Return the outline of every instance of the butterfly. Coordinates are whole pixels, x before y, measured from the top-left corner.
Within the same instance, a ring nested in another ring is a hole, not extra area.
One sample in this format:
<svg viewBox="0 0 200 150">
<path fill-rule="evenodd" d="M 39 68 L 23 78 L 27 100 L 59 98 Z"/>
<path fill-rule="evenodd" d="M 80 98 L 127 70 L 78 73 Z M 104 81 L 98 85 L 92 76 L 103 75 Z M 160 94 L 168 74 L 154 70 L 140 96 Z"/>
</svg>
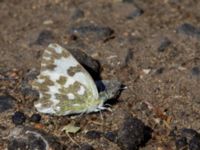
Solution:
<svg viewBox="0 0 200 150">
<path fill-rule="evenodd" d="M 64 48 L 57 44 L 49 44 L 48 48 L 45 49 L 42 57 L 40 73 L 37 77 L 31 84 L 34 89 L 38 90 L 39 94 L 39 100 L 34 103 L 35 108 L 41 113 L 52 114 L 58 116 L 85 113 L 96 112 L 105 109 L 104 104 L 107 100 L 112 98 L 116 96 L 119 91 L 121 86 L 121 82 L 114 80 L 109 81 L 105 80 L 95 82 L 91 76 L 86 70 L 67 49 Z"/>
</svg>

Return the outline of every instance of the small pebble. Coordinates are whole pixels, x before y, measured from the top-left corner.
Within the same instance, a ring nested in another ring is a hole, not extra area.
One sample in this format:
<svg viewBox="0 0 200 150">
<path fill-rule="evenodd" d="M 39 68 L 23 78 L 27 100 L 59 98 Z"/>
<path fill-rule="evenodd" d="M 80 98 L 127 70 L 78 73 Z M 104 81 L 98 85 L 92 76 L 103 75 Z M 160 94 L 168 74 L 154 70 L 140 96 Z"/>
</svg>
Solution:
<svg viewBox="0 0 200 150">
<path fill-rule="evenodd" d="M 12 122 L 16 125 L 20 125 L 24 123 L 26 119 L 26 116 L 24 115 L 25 114 L 19 111 L 15 112 L 15 113 L 12 117 Z"/>
<path fill-rule="evenodd" d="M 41 115 L 39 114 L 33 114 L 30 118 L 31 123 L 32 122 L 39 123 L 41 119 Z"/>
<path fill-rule="evenodd" d="M 200 150 L 200 134 L 199 134 L 197 135 L 196 135 L 190 140 L 189 145 L 189 150 Z"/>
<path fill-rule="evenodd" d="M 162 74 L 164 72 L 164 68 L 162 67 L 156 70 L 156 74 Z"/>
<path fill-rule="evenodd" d="M 89 131 L 86 133 L 86 137 L 90 139 L 96 139 L 101 137 L 101 132 L 92 130 L 90 131 Z"/>
<path fill-rule="evenodd" d="M 122 0 L 122 2 L 127 3 L 133 3 L 135 1 L 133 0 Z"/>
<path fill-rule="evenodd" d="M 200 35 L 200 28 L 198 28 L 188 23 L 186 23 L 182 24 L 179 28 L 178 26 L 177 32 L 182 33 L 186 35 L 194 37 L 198 37 L 199 39 Z"/>
<path fill-rule="evenodd" d="M 133 19 L 137 17 L 142 15 L 144 12 L 142 9 L 138 8 L 135 10 L 127 16 L 127 19 Z"/>
<path fill-rule="evenodd" d="M 176 139 L 175 145 L 176 143 L 176 149 L 179 150 L 180 150 L 187 147 L 187 140 L 184 136 L 183 138 L 181 138 L 177 140 Z"/>
<path fill-rule="evenodd" d="M 38 91 L 35 90 L 30 87 L 29 86 L 26 82 L 23 82 L 20 90 L 21 90 L 22 93 L 25 99 L 34 100 L 38 98 L 39 96 L 39 95 Z"/>
<path fill-rule="evenodd" d="M 24 80 L 29 81 L 29 80 L 33 80 L 37 78 L 37 74 L 38 76 L 40 72 L 37 70 L 35 69 L 37 68 L 33 68 L 29 70 L 28 69 L 24 76 Z"/>
<path fill-rule="evenodd" d="M 170 46 L 171 45 L 171 41 L 167 38 L 163 38 L 165 39 L 162 39 L 159 47 L 158 48 L 158 52 L 164 52 L 166 48 Z"/>
<path fill-rule="evenodd" d="M 54 36 L 52 32 L 48 30 L 45 30 L 41 31 L 36 41 L 35 40 L 35 44 L 42 45 L 47 45 L 47 44 L 51 43 L 51 42 L 54 38 Z"/>
<path fill-rule="evenodd" d="M 152 69 L 142 69 L 143 73 L 145 74 L 149 74 L 151 70 Z"/>
<path fill-rule="evenodd" d="M 26 126 L 16 126 L 16 127 L 10 130 L 10 132 L 7 147 L 6 149 L 9 150 L 49 150 L 66 150 L 66 146 L 59 141 L 61 140 L 57 137 L 52 135 L 53 134 L 48 133 L 41 129 L 38 129 Z"/>
<path fill-rule="evenodd" d="M 129 62 L 133 59 L 133 53 L 132 49 L 127 49 L 125 52 L 124 59 L 123 57 L 122 63 L 122 67 L 127 67 Z"/>
<path fill-rule="evenodd" d="M 181 130 L 180 128 L 181 134 L 182 137 L 186 137 L 188 141 L 194 137 L 196 135 L 198 135 L 198 132 L 193 129 L 187 128 L 182 128 Z"/>
<path fill-rule="evenodd" d="M 42 23 L 45 25 L 49 25 L 55 23 L 51 20 L 46 20 Z"/>
<path fill-rule="evenodd" d="M 84 17 L 84 11 L 80 10 L 82 9 L 76 8 L 72 11 L 72 15 L 71 18 L 72 20 L 76 20 L 80 18 Z"/>
<path fill-rule="evenodd" d="M 111 131 L 107 132 L 104 134 L 104 137 L 113 142 L 115 142 L 117 137 L 117 134 L 113 132 L 109 132 Z"/>
<path fill-rule="evenodd" d="M 85 25 L 77 27 L 72 27 L 70 30 L 71 33 L 77 35 L 84 36 L 93 35 L 93 37 L 100 38 L 105 38 L 103 39 L 110 37 L 114 32 L 114 30 L 109 27 L 104 27 L 93 25 L 88 25 L 84 26 Z"/>
<path fill-rule="evenodd" d="M 197 76 L 199 76 L 200 74 L 200 68 L 198 67 L 193 67 L 191 71 L 192 75 Z"/>
<path fill-rule="evenodd" d="M 144 145 L 151 137 L 152 130 L 148 127 L 140 120 L 131 116 L 127 116 L 124 120 L 124 121 L 121 127 L 118 132 L 117 143 L 122 150 L 138 150 L 140 146 Z"/>
<path fill-rule="evenodd" d="M 5 111 L 13 108 L 15 103 L 13 102 L 15 102 L 13 98 L 9 96 L 0 96 L 0 114 L 1 112 L 5 112 Z"/>
<path fill-rule="evenodd" d="M 80 145 L 80 150 L 94 150 L 94 148 L 90 145 L 85 143 Z"/>
</svg>

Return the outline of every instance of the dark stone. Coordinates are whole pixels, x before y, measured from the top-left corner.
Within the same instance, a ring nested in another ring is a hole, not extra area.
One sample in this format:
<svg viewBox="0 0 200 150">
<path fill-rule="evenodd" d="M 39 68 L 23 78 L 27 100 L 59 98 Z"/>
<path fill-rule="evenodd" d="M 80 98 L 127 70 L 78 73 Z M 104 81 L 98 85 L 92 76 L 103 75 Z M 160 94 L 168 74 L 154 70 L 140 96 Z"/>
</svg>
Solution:
<svg viewBox="0 0 200 150">
<path fill-rule="evenodd" d="M 25 99 L 33 100 L 33 101 L 37 99 L 38 99 L 39 95 L 38 91 L 33 89 L 32 89 L 30 85 L 26 86 L 27 83 L 24 84 L 24 86 L 22 82 L 22 86 L 20 90 L 21 90 L 21 92 L 23 95 Z"/>
<path fill-rule="evenodd" d="M 94 150 L 94 148 L 90 145 L 85 143 L 80 145 L 80 150 Z"/>
<path fill-rule="evenodd" d="M 76 41 L 78 38 L 76 35 L 72 34 L 69 36 L 69 40 L 74 41 Z"/>
<path fill-rule="evenodd" d="M 187 140 L 184 136 L 183 138 L 181 138 L 177 140 L 176 139 L 175 145 L 176 143 L 176 149 L 179 150 L 184 150 L 182 149 L 187 148 L 187 143 L 188 145 Z"/>
<path fill-rule="evenodd" d="M 182 137 L 186 137 L 187 139 L 187 141 L 189 141 L 196 135 L 198 135 L 198 132 L 193 129 L 183 128 L 179 130 L 181 131 L 180 132 Z"/>
<path fill-rule="evenodd" d="M 190 140 L 189 145 L 189 149 L 192 150 L 200 150 L 200 134 L 196 135 Z"/>
<path fill-rule="evenodd" d="M 30 118 L 31 123 L 32 122 L 39 123 L 41 119 L 41 115 L 39 114 L 33 114 Z"/>
<path fill-rule="evenodd" d="M 35 40 L 35 44 L 42 45 L 47 45 L 53 41 L 54 37 L 54 36 L 52 32 L 47 30 L 42 30 L 44 31 L 41 31 L 36 41 Z"/>
<path fill-rule="evenodd" d="M 109 27 L 104 27 L 93 25 L 84 25 L 82 26 L 77 27 L 73 27 L 70 29 L 70 33 L 72 34 L 76 34 L 75 35 L 84 37 L 85 35 L 88 39 L 89 38 L 93 39 L 91 38 L 105 39 L 111 36 L 114 32 L 114 30 Z"/>
<path fill-rule="evenodd" d="M 122 126 L 119 130 L 118 132 L 117 143 L 122 150 L 138 150 L 140 146 L 144 146 L 145 144 L 151 137 L 152 130 L 148 127 L 144 125 L 144 123 L 140 120 L 136 118 L 130 117 L 126 117 Z"/>
<path fill-rule="evenodd" d="M 35 70 L 37 69 L 30 69 L 32 70 L 28 70 L 26 74 L 25 74 L 21 83 L 20 90 L 24 97 L 24 99 L 29 99 L 27 100 L 33 101 L 37 99 L 38 99 L 39 95 L 38 91 L 33 89 L 31 85 L 30 86 L 29 81 L 32 81 L 37 78 L 37 75 L 39 75 L 39 72 Z"/>
<path fill-rule="evenodd" d="M 94 80 L 98 80 L 102 79 L 100 77 L 100 71 L 101 67 L 99 62 L 98 61 L 93 59 L 93 58 L 89 56 L 85 53 L 82 51 L 78 49 L 73 49 L 68 47 L 64 47 L 69 50 L 72 54 L 78 61 L 90 74 L 93 78 Z"/>
<path fill-rule="evenodd" d="M 121 2 L 128 3 L 132 3 L 136 0 L 124 0 Z"/>
<path fill-rule="evenodd" d="M 162 74 L 164 70 L 164 68 L 162 67 L 156 70 L 156 74 Z"/>
<path fill-rule="evenodd" d="M 63 145 L 60 143 L 58 138 L 45 132 L 41 130 L 29 127 L 22 126 L 18 126 L 16 127 L 10 131 L 9 139 L 7 149 L 10 150 L 25 150 L 23 149 L 32 150 L 43 150 L 47 149 L 58 150 L 63 150 L 67 147 L 64 145 Z"/>
<path fill-rule="evenodd" d="M 199 76 L 200 74 L 200 68 L 198 67 L 193 67 L 191 71 L 192 75 L 197 76 Z"/>
<path fill-rule="evenodd" d="M 170 46 L 171 45 L 171 41 L 167 38 L 163 38 L 161 41 L 160 46 L 158 48 L 158 52 L 164 52 L 166 48 Z"/>
<path fill-rule="evenodd" d="M 198 37 L 199 39 L 200 35 L 200 28 L 198 28 L 190 24 L 186 23 L 182 24 L 179 28 L 178 26 L 177 32 L 179 33 L 182 33 L 186 35 L 194 37 Z"/>
<path fill-rule="evenodd" d="M 17 113 L 16 111 L 12 117 L 12 122 L 16 125 L 20 125 L 24 123 L 26 119 L 26 117 L 24 113 L 19 111 L 17 111 Z"/>
<path fill-rule="evenodd" d="M 37 138 L 39 139 L 35 139 L 31 140 L 30 138 L 31 143 L 30 141 L 30 149 L 36 150 L 34 149 L 41 150 L 45 150 L 46 149 L 46 145 L 44 141 L 41 140 L 43 139 Z"/>
<path fill-rule="evenodd" d="M 170 0 L 169 3 L 173 4 L 177 4 L 181 3 L 181 0 Z"/>
<path fill-rule="evenodd" d="M 26 146 L 25 140 L 24 142 L 23 140 L 19 142 L 18 143 L 17 139 L 13 139 L 10 143 L 9 141 L 8 148 L 7 146 L 8 150 L 23 150 Z"/>
<path fill-rule="evenodd" d="M 127 67 L 129 63 L 133 58 L 133 53 L 132 49 L 127 49 L 125 52 L 124 58 L 123 58 L 121 67 L 124 68 L 122 67 Z"/>
<path fill-rule="evenodd" d="M 111 131 L 107 132 L 104 134 L 104 137 L 113 142 L 116 142 L 117 137 L 117 133 L 113 132 L 109 132 Z"/>
<path fill-rule="evenodd" d="M 86 137 L 90 139 L 96 139 L 101 137 L 101 132 L 93 130 L 90 130 L 92 131 L 88 131 L 86 134 Z"/>
<path fill-rule="evenodd" d="M 72 11 L 71 19 L 74 20 L 76 20 L 80 18 L 84 17 L 84 11 L 80 10 L 82 9 L 76 8 Z"/>
<path fill-rule="evenodd" d="M 39 75 L 40 72 L 34 68 L 33 69 L 27 70 L 27 71 L 24 76 L 24 80 L 26 80 L 27 81 L 36 79 L 37 75 Z"/>
<path fill-rule="evenodd" d="M 127 16 L 127 19 L 133 19 L 137 17 L 142 15 L 144 12 L 142 9 L 138 8 L 135 10 Z"/>
<path fill-rule="evenodd" d="M 21 83 L 20 90 L 21 94 L 23 95 L 25 99 L 34 100 L 36 100 L 39 96 L 39 94 L 37 90 L 34 90 L 27 80 L 23 80 Z"/>
<path fill-rule="evenodd" d="M 0 96 L 0 113 L 5 112 L 5 111 L 13 108 L 15 104 L 14 102 L 15 102 L 13 98 L 9 96 Z"/>
<path fill-rule="evenodd" d="M 190 150 L 199 150 L 200 148 L 200 134 L 196 131 L 193 129 L 187 128 L 183 128 L 178 130 L 173 130 L 171 136 L 173 136 L 176 140 L 176 146 L 177 150 L 184 150 L 188 149 L 188 146 Z"/>
</svg>

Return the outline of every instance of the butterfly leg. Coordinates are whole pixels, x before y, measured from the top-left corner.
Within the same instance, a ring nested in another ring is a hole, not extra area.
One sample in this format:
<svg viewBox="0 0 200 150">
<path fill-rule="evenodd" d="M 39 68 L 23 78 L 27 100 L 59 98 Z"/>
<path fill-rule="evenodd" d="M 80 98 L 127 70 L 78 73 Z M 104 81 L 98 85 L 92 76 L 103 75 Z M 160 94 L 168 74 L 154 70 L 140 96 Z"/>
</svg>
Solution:
<svg viewBox="0 0 200 150">
<path fill-rule="evenodd" d="M 107 110 L 111 112 L 112 112 L 112 109 L 108 107 L 100 106 L 99 105 L 98 110 L 102 111 L 100 110 Z"/>
</svg>

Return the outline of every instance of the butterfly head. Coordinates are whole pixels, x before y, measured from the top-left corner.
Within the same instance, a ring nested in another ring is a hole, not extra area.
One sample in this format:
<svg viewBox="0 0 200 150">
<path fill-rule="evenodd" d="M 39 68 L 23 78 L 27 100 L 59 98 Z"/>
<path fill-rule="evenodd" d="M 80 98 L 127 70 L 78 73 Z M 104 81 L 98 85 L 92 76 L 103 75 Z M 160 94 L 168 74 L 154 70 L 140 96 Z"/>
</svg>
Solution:
<svg viewBox="0 0 200 150">
<path fill-rule="evenodd" d="M 122 86 L 121 82 L 120 82 L 116 80 L 104 80 L 100 81 L 97 81 L 96 84 L 99 91 L 99 98 L 104 102 L 110 99 L 112 99 L 118 96 L 119 95 L 121 90 L 122 90 Z"/>
</svg>

